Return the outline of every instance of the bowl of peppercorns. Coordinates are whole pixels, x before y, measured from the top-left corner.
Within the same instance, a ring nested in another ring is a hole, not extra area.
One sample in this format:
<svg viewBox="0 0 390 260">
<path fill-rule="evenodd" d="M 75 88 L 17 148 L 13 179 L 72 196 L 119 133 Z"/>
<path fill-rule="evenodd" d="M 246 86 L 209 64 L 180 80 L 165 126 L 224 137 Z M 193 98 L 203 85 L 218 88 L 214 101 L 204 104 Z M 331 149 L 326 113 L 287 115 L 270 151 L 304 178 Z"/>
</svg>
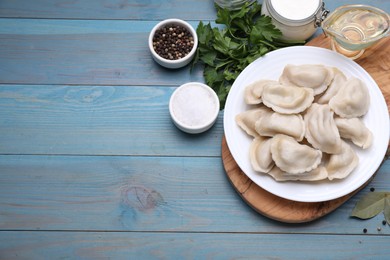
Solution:
<svg viewBox="0 0 390 260">
<path fill-rule="evenodd" d="M 167 68 L 174 69 L 182 67 L 190 63 L 194 56 L 198 45 L 198 38 L 196 32 L 190 24 L 180 19 L 168 19 L 160 22 L 153 28 L 149 36 L 149 48 L 152 54 L 153 59 L 159 64 Z"/>
</svg>

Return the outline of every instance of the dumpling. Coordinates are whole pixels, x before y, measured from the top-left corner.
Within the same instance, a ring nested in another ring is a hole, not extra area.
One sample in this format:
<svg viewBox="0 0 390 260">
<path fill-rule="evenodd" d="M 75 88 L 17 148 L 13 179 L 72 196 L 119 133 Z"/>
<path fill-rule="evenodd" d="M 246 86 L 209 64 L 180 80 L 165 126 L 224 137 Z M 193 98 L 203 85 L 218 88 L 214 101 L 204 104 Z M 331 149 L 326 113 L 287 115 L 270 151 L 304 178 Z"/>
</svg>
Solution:
<svg viewBox="0 0 390 260">
<path fill-rule="evenodd" d="M 321 165 L 316 168 L 310 171 L 302 173 L 297 174 L 293 174 L 282 171 L 281 169 L 276 166 L 275 166 L 267 173 L 271 176 L 277 181 L 317 181 L 326 179 L 328 176 L 327 169 L 323 166 Z"/>
<path fill-rule="evenodd" d="M 336 154 L 341 152 L 341 143 L 342 141 L 338 129 L 334 120 L 334 113 L 330 109 L 328 105 L 322 105 L 314 103 L 305 113 L 304 118 L 306 129 L 305 136 L 307 140 L 313 147 L 330 154 Z"/>
<path fill-rule="evenodd" d="M 336 95 L 339 90 L 344 86 L 347 80 L 346 76 L 341 71 L 336 68 L 333 68 L 334 73 L 334 77 L 331 83 L 327 89 L 316 101 L 317 103 L 322 104 L 327 104 L 332 97 Z"/>
<path fill-rule="evenodd" d="M 262 136 L 267 136 L 271 137 L 277 134 L 283 134 L 288 135 L 294 137 L 298 141 L 302 141 L 305 134 L 305 124 L 303 119 L 300 114 L 292 114 L 290 115 L 286 114 L 282 114 L 275 112 L 271 113 L 267 113 L 258 120 L 256 121 L 255 125 L 255 129 L 258 134 Z"/>
<path fill-rule="evenodd" d="M 259 104 L 263 101 L 262 100 L 261 98 L 264 86 L 268 84 L 278 84 L 278 81 L 270 80 L 258 80 L 245 87 L 244 98 L 246 104 L 251 105 Z"/>
<path fill-rule="evenodd" d="M 308 108 L 312 103 L 314 99 L 313 90 L 309 88 L 304 88 L 292 86 L 276 85 L 271 84 L 264 87 L 262 96 L 263 104 L 271 108 L 276 112 L 287 114 L 296 114 L 301 112 Z"/>
<path fill-rule="evenodd" d="M 314 95 L 320 94 L 324 92 L 330 84 L 333 79 L 333 69 L 329 67 L 322 65 L 311 64 L 297 65 L 293 65 L 289 64 L 285 66 L 285 67 L 279 79 L 279 82 L 284 85 L 293 85 L 301 87 L 309 88 L 313 89 Z"/>
<path fill-rule="evenodd" d="M 285 135 L 278 134 L 272 138 L 271 147 L 271 152 L 272 158 L 277 166 L 282 170 L 289 173 L 294 174 L 303 173 L 317 168 L 321 161 L 322 155 L 321 151 L 313 148 L 306 145 L 299 144 L 295 139 L 289 136 Z"/>
<path fill-rule="evenodd" d="M 244 130 L 247 134 L 254 137 L 258 136 L 258 134 L 255 129 L 255 124 L 258 119 L 265 114 L 269 113 L 273 113 L 272 112 L 269 108 L 262 106 L 260 107 L 242 112 L 240 114 L 236 115 L 235 120 L 238 126 Z"/>
<path fill-rule="evenodd" d="M 364 149 L 371 147 L 373 136 L 371 132 L 364 124 L 359 118 L 349 118 L 351 119 L 335 117 L 335 122 L 338 129 L 341 137 L 347 139 L 351 140 L 354 144 Z"/>
<path fill-rule="evenodd" d="M 359 162 L 359 159 L 352 147 L 343 141 L 342 142 L 342 152 L 339 154 L 334 154 L 330 155 L 329 160 L 326 165 L 326 169 L 328 173 L 328 180 L 338 179 L 342 179 L 348 176 L 357 166 Z"/>
<path fill-rule="evenodd" d="M 270 147 L 272 138 L 267 138 L 259 136 L 259 137 L 254 138 L 250 146 L 250 161 L 253 169 L 258 172 L 262 172 L 266 173 L 269 172 L 274 165 L 274 161 L 272 159 Z"/>
<path fill-rule="evenodd" d="M 367 88 L 363 81 L 357 78 L 353 77 L 346 82 L 344 87 L 340 89 L 336 95 L 329 100 L 329 105 L 334 112 L 338 115 L 345 118 L 349 118 L 358 117 L 362 116 L 366 114 L 369 108 L 370 102 L 370 96 Z"/>
</svg>

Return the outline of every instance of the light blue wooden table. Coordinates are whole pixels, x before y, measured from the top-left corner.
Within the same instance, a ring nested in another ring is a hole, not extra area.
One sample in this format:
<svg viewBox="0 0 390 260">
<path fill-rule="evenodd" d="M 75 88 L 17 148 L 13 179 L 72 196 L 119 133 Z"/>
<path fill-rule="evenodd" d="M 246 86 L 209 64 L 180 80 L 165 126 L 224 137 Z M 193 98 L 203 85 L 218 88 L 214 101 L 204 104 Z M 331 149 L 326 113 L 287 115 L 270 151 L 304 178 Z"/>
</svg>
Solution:
<svg viewBox="0 0 390 260">
<path fill-rule="evenodd" d="M 118 0 L 0 0 L 0 259 L 97 259 L 101 258 L 124 259 L 209 259 L 249 258 L 262 259 L 383 259 L 390 257 L 390 227 L 382 225 L 383 215 L 364 221 L 349 217 L 355 203 L 373 187 L 378 191 L 390 189 L 390 160 L 386 160 L 371 183 L 349 201 L 332 213 L 316 221 L 304 224 L 286 224 L 271 220 L 257 213 L 240 198 L 226 177 L 221 160 L 221 141 L 223 134 L 222 111 L 215 126 L 208 132 L 195 136 L 182 133 L 171 122 L 168 110 L 168 101 L 175 88 L 188 81 L 203 81 L 201 69 L 190 72 L 189 67 L 177 70 L 167 70 L 154 63 L 147 47 L 148 33 L 159 20 L 175 17 L 188 20 L 195 28 L 199 21 L 214 21 L 216 16 L 213 2 L 209 0 L 134 1 Z M 390 0 L 361 0 L 362 3 L 373 5 L 390 12 Z M 327 0 L 326 5 L 331 11 L 342 4 L 357 3 L 350 0 Z"/>
</svg>

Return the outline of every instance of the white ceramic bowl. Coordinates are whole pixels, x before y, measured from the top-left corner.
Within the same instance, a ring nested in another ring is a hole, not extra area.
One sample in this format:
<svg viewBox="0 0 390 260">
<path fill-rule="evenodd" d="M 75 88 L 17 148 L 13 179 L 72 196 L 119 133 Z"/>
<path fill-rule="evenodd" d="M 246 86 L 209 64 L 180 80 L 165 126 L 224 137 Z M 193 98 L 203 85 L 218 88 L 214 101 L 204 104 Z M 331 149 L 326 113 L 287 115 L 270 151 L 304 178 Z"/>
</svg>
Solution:
<svg viewBox="0 0 390 260">
<path fill-rule="evenodd" d="M 192 26 L 188 23 L 182 20 L 178 19 L 167 19 L 162 21 L 155 25 L 151 32 L 150 31 L 148 42 L 149 48 L 152 54 L 153 59 L 159 64 L 167 68 L 174 69 L 178 68 L 183 67 L 189 63 L 193 58 L 195 54 L 198 44 L 198 38 L 196 32 Z M 169 24 L 179 25 L 187 29 L 192 35 L 194 40 L 194 44 L 192 50 L 187 55 L 182 58 L 176 60 L 172 60 L 166 59 L 160 56 L 156 52 L 153 47 L 153 38 L 157 30 Z"/>
<path fill-rule="evenodd" d="M 202 83 L 194 82 L 189 82 L 178 87 L 171 96 L 169 104 L 169 109 L 171 117 L 175 125 L 181 130 L 191 134 L 195 134 L 203 132 L 212 127 L 218 117 L 220 106 L 218 97 L 214 91 L 208 86 Z"/>
</svg>

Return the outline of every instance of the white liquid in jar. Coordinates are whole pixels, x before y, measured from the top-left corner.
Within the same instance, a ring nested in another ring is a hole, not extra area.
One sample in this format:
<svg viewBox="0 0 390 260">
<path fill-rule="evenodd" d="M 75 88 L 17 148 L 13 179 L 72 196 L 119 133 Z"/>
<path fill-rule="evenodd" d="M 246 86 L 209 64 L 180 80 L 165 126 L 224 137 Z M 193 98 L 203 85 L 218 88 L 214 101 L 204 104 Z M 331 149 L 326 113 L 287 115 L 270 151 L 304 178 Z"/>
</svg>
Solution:
<svg viewBox="0 0 390 260">
<path fill-rule="evenodd" d="M 311 16 L 315 13 L 319 6 L 319 0 L 272 0 L 270 1 L 275 11 L 280 15 L 288 19 L 293 20 L 300 20 L 305 19 Z"/>
<path fill-rule="evenodd" d="M 217 104 L 215 100 L 212 95 L 211 90 L 206 89 L 197 85 L 187 85 L 182 88 L 178 89 L 174 97 L 174 101 L 172 104 L 172 111 L 178 122 L 179 122 L 183 125 L 191 127 L 196 127 L 203 126 L 210 123 L 214 118 L 217 108 Z"/>
</svg>

